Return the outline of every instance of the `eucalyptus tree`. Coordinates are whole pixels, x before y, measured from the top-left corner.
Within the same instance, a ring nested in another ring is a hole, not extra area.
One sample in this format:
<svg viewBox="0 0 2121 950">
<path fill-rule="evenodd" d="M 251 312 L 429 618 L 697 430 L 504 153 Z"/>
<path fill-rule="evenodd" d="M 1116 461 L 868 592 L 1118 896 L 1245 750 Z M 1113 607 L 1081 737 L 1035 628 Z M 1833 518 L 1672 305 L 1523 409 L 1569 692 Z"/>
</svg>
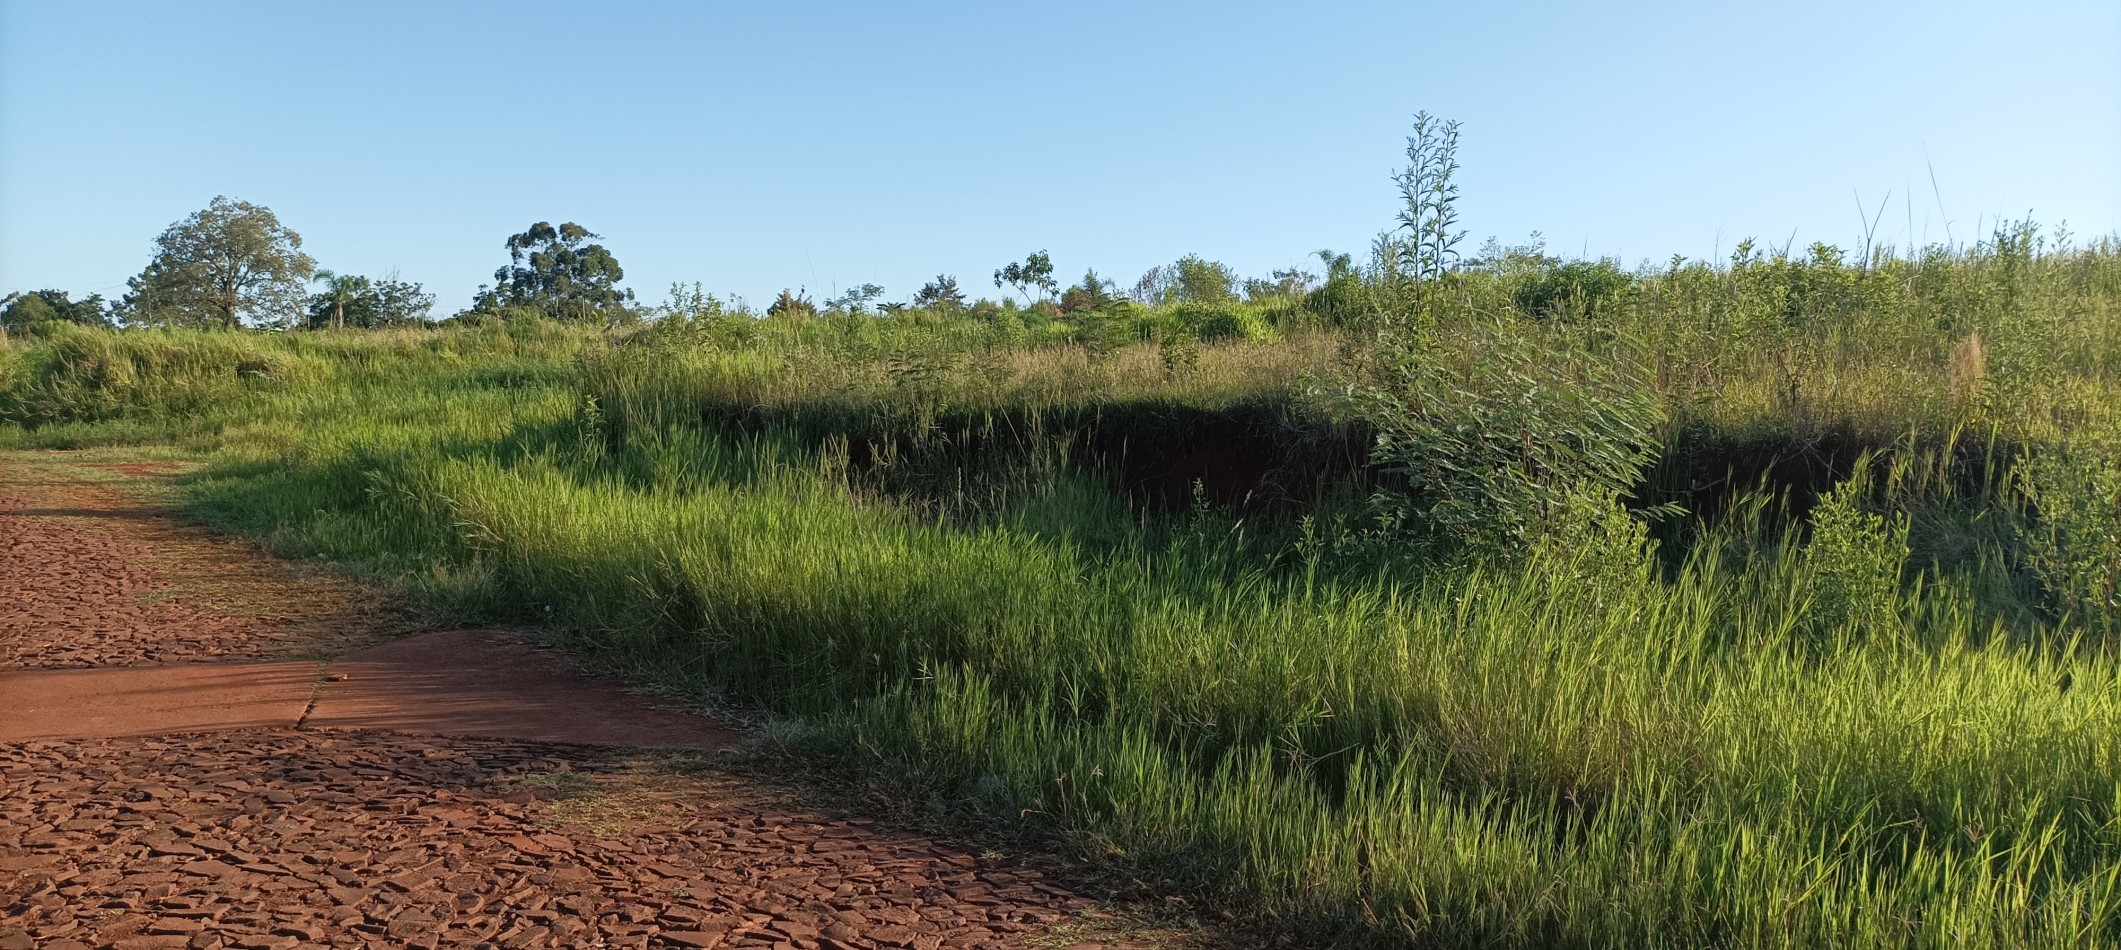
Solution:
<svg viewBox="0 0 2121 950">
<path fill-rule="evenodd" d="M 128 293 L 119 305 L 127 323 L 164 326 L 213 326 L 232 328 L 245 324 L 285 325 L 299 318 L 307 301 L 307 285 L 316 263 L 301 251 L 302 240 L 266 207 L 217 195 L 209 207 L 171 225 L 156 240 L 156 254 L 141 274 L 128 281 Z"/>
<path fill-rule="evenodd" d="M 602 238 L 572 221 L 556 226 L 542 220 L 505 241 L 511 262 L 495 271 L 495 284 L 491 289 L 481 288 L 474 310 L 496 311 L 506 307 L 531 307 L 562 319 L 583 320 L 600 317 L 624 319 L 634 298 L 633 291 L 616 286 L 625 275 L 614 255 L 605 246 L 591 242 Z"/>
</svg>

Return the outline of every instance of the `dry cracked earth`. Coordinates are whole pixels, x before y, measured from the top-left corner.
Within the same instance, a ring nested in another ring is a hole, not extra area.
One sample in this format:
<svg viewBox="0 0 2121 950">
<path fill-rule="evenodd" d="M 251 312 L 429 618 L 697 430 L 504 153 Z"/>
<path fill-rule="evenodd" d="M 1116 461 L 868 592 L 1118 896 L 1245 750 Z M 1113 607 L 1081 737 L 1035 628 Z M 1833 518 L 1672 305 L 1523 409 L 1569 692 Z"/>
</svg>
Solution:
<svg viewBox="0 0 2121 950">
<path fill-rule="evenodd" d="M 720 765 L 716 753 L 423 733 L 417 708 L 393 729 L 403 698 L 364 699 L 365 729 L 316 728 L 311 718 L 173 735 L 101 720 L 68 733 L 9 712 L 9 697 L 61 686 L 87 697 L 106 674 L 69 671 L 121 668 L 135 687 L 143 667 L 281 660 L 230 671 L 289 669 L 288 657 L 316 663 L 320 694 L 331 657 L 418 631 L 379 595 L 192 526 L 102 480 L 163 478 L 166 466 L 106 466 L 50 454 L 0 456 L 0 950 L 99 948 L 492 947 L 1061 948 L 1197 946 L 1197 939 L 1110 911 L 1033 868 L 919 833 L 805 807 L 804 799 Z M 722 745 L 729 732 L 700 719 L 698 747 Z M 660 729 L 650 739 L 663 745 L 672 713 L 646 711 Z"/>
</svg>

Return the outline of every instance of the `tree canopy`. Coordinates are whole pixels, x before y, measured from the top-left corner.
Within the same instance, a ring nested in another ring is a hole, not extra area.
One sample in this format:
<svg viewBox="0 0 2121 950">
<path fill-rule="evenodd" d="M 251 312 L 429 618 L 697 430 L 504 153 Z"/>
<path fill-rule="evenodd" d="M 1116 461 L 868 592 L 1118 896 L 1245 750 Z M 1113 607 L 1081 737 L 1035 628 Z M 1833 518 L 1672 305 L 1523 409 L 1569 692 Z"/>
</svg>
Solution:
<svg viewBox="0 0 2121 950">
<path fill-rule="evenodd" d="M 540 221 L 505 241 L 511 263 L 495 271 L 495 285 L 490 289 L 482 288 L 473 310 L 496 311 L 506 307 L 529 307 L 563 319 L 580 320 L 624 314 L 634 298 L 633 292 L 616 286 L 625 274 L 614 255 L 601 244 L 589 243 L 602 237 L 571 221 L 557 226 Z"/>
<path fill-rule="evenodd" d="M 995 287 L 1010 286 L 1030 299 L 1029 290 L 1036 288 L 1043 295 L 1049 295 L 1057 290 L 1058 286 L 1053 277 L 1055 270 L 1047 251 L 1042 250 L 1029 254 L 1023 263 L 1010 263 L 994 273 Z"/>
<path fill-rule="evenodd" d="M 419 283 L 398 280 L 394 275 L 376 281 L 364 276 L 320 270 L 314 277 L 322 290 L 309 298 L 307 325 L 311 328 L 350 327 L 369 329 L 413 324 L 427 319 L 435 298 L 424 291 Z"/>
<path fill-rule="evenodd" d="M 954 310 L 966 307 L 966 299 L 953 275 L 944 274 L 920 288 L 913 297 L 913 304 L 917 307 Z"/>
<path fill-rule="evenodd" d="M 864 283 L 826 301 L 826 306 L 829 311 L 840 313 L 857 315 L 867 313 L 869 305 L 884 295 L 884 289 L 879 285 L 872 283 Z"/>
<path fill-rule="evenodd" d="M 47 289 L 31 292 L 10 294 L 0 299 L 0 331 L 11 334 L 32 332 L 42 326 L 55 323 L 71 323 L 103 327 L 110 323 L 103 297 L 93 294 L 79 301 L 70 300 L 68 291 Z"/>
<path fill-rule="evenodd" d="M 171 225 L 156 240 L 156 254 L 141 274 L 128 281 L 128 293 L 119 305 L 126 322 L 154 326 L 215 326 L 231 328 L 244 324 L 286 325 L 300 319 L 308 302 L 307 285 L 316 263 L 301 251 L 301 236 L 281 224 L 269 208 L 217 195 L 209 207 Z"/>
<path fill-rule="evenodd" d="M 1232 302 L 1236 297 L 1237 274 L 1230 268 L 1219 262 L 1207 260 L 1196 254 L 1188 254 L 1172 264 L 1150 268 L 1136 284 L 1132 295 L 1144 304 L 1159 304 L 1175 302 L 1206 303 L 1211 304 Z"/>
</svg>

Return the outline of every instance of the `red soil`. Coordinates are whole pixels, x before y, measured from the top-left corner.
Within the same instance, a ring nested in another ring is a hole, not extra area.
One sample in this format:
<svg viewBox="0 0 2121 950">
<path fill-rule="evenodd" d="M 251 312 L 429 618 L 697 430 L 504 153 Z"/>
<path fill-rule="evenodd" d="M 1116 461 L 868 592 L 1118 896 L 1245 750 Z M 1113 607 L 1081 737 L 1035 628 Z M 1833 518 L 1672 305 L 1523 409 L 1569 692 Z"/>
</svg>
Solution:
<svg viewBox="0 0 2121 950">
<path fill-rule="evenodd" d="M 177 522 L 167 511 L 67 477 L 63 463 L 0 458 L 0 804 L 0 949 L 365 946 L 915 948 L 1161 945 L 1120 939 L 1113 918 L 1086 914 L 1087 901 L 1030 869 L 795 806 L 703 752 L 623 753 L 621 747 L 721 749 L 737 737 L 709 719 L 653 706 L 507 634 L 457 631 L 413 637 L 328 661 L 322 658 L 402 629 L 404 619 L 352 584 L 305 575 L 246 546 Z M 293 653 L 320 657 L 306 662 L 137 666 L 174 660 L 251 659 Z"/>
<path fill-rule="evenodd" d="M 24 466 L 0 462 L 0 670 L 142 665 L 169 662 L 329 655 L 408 630 L 408 618 L 377 594 L 323 574 L 273 560 L 254 547 L 179 521 L 161 509 L 102 487 L 69 480 L 59 465 Z"/>
<path fill-rule="evenodd" d="M 163 477 L 181 473 L 186 467 L 183 463 L 164 461 L 116 463 L 94 463 L 87 467 L 125 476 L 144 477 Z"/>
<path fill-rule="evenodd" d="M 599 750 L 496 740 L 435 740 L 391 733 L 269 731 L 0 746 L 0 930 L 0 947 L 291 947 L 304 946 L 1015 947 L 1082 910 L 1084 902 L 1032 871 L 969 856 L 921 837 L 883 833 L 864 823 L 825 818 L 726 783 L 635 769 Z"/>
</svg>

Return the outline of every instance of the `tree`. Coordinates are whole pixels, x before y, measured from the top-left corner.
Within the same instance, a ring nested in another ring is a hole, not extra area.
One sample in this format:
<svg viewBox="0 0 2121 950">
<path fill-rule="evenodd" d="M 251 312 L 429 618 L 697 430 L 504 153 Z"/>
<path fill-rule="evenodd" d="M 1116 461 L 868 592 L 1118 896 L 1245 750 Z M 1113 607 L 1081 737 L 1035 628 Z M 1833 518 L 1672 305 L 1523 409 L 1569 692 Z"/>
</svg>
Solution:
<svg viewBox="0 0 2121 950">
<path fill-rule="evenodd" d="M 316 279 L 325 284 L 324 290 L 309 299 L 308 326 L 313 329 L 327 327 L 352 327 L 371 329 L 412 324 L 426 320 L 435 299 L 417 283 L 398 280 L 395 275 L 378 280 L 356 275 L 340 275 L 320 270 Z"/>
<path fill-rule="evenodd" d="M 1195 303 L 1225 303 L 1235 301 L 1237 276 L 1227 265 L 1205 259 L 1195 254 L 1189 254 L 1175 262 L 1172 266 L 1176 295 L 1179 300 Z"/>
<path fill-rule="evenodd" d="M 1041 291 L 1041 299 L 1057 290 L 1059 285 L 1053 280 L 1054 268 L 1047 251 L 1041 250 L 1028 255 L 1024 262 L 1009 264 L 995 272 L 994 279 L 996 287 L 1011 286 L 1025 296 L 1027 303 L 1031 300 L 1029 290 L 1034 287 Z"/>
<path fill-rule="evenodd" d="M 489 290 L 482 287 L 472 309 L 479 311 L 497 311 L 504 307 L 531 307 L 562 319 L 585 320 L 598 316 L 623 316 L 634 299 L 633 291 L 616 287 L 625 274 L 613 254 L 601 244 L 588 243 L 601 237 L 570 221 L 557 227 L 542 221 L 505 241 L 512 263 L 495 271 L 496 286 Z"/>
<path fill-rule="evenodd" d="M 885 289 L 875 283 L 865 283 L 836 297 L 830 298 L 826 301 L 827 311 L 856 315 L 865 314 L 870 304 L 883 295 Z"/>
<path fill-rule="evenodd" d="M 376 327 L 416 323 L 428 320 L 435 298 L 418 283 L 399 280 L 395 272 L 375 283 L 373 295 L 368 299 L 372 301 L 373 322 L 356 325 Z"/>
<path fill-rule="evenodd" d="M 935 280 L 924 285 L 913 297 L 913 306 L 922 308 L 958 311 L 966 307 L 966 299 L 954 277 L 949 275 L 938 275 Z"/>
<path fill-rule="evenodd" d="M 317 326 L 318 304 L 323 304 L 329 307 L 329 326 L 342 329 L 346 324 L 346 307 L 349 301 L 368 289 L 368 282 L 366 278 L 353 275 L 341 275 L 329 270 L 319 269 L 313 277 L 313 281 L 324 285 L 324 292 L 312 298 L 312 326 Z"/>
<path fill-rule="evenodd" d="M 1317 280 L 1317 275 L 1301 268 L 1293 266 L 1272 271 L 1270 280 L 1250 279 L 1245 280 L 1245 294 L 1248 300 L 1261 300 L 1275 298 L 1302 298 Z"/>
<path fill-rule="evenodd" d="M 1141 304 L 1153 306 L 1168 302 L 1174 292 L 1175 282 L 1172 270 L 1162 265 L 1156 265 L 1147 270 L 1136 283 L 1131 293 L 1132 298 Z"/>
<path fill-rule="evenodd" d="M 128 293 L 119 306 L 127 322 L 147 325 L 236 327 L 245 323 L 283 325 L 299 318 L 307 301 L 306 287 L 316 263 L 301 251 L 301 236 L 280 224 L 273 212 L 265 207 L 217 195 L 209 207 L 171 225 L 156 239 L 157 253 L 141 274 L 128 281 Z"/>
<path fill-rule="evenodd" d="M 1153 267 L 1140 278 L 1131 293 L 1135 300 L 1147 305 L 1157 305 L 1180 301 L 1198 303 L 1227 303 L 1235 300 L 1238 280 L 1234 271 L 1220 262 L 1209 261 L 1196 254 L 1189 254 L 1170 265 Z"/>
<path fill-rule="evenodd" d="M 56 323 L 72 323 L 91 326 L 106 326 L 110 323 L 102 296 L 93 294 L 79 301 L 71 301 L 67 291 L 46 289 L 27 293 L 12 293 L 0 299 L 0 331 L 10 334 L 30 333 L 40 327 Z"/>
</svg>

